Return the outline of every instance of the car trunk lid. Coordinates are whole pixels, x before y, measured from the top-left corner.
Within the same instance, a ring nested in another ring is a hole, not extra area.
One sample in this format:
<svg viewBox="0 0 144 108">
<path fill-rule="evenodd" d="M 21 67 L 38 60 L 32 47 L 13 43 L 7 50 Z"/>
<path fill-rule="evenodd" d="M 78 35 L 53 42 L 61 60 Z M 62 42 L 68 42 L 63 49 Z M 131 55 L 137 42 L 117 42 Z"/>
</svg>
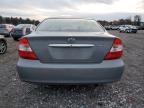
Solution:
<svg viewBox="0 0 144 108">
<path fill-rule="evenodd" d="M 84 32 L 86 33 L 50 33 L 36 34 L 32 34 L 28 36 L 30 44 L 31 47 L 36 54 L 41 63 L 58 63 L 60 62 L 63 63 L 101 63 L 103 60 L 105 56 L 110 49 L 113 43 L 114 39 L 114 37 L 112 36 L 107 36 L 103 33 L 90 33 Z"/>
</svg>

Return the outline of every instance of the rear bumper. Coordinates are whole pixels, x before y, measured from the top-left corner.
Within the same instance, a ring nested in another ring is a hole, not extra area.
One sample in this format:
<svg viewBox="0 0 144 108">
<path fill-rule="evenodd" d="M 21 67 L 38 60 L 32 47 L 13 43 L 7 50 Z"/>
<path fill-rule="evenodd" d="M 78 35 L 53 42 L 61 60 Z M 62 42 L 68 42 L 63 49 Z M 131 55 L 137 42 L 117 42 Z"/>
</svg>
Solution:
<svg viewBox="0 0 144 108">
<path fill-rule="evenodd" d="M 99 64 L 59 64 L 43 64 L 36 60 L 27 60 L 19 58 L 19 60 L 17 64 L 17 68 L 19 76 L 22 81 L 34 82 L 47 83 L 53 84 L 60 83 L 82 83 L 86 84 L 87 83 L 104 83 L 116 81 L 120 80 L 121 77 L 124 70 L 124 64 L 122 60 L 123 59 L 113 60 L 108 60 L 103 62 Z"/>
</svg>

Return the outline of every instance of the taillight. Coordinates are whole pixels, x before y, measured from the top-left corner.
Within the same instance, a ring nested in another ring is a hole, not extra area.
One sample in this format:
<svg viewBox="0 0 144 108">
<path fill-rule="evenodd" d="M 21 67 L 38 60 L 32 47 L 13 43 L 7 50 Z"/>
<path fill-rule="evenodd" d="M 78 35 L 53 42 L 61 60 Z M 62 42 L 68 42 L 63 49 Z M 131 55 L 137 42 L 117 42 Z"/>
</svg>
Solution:
<svg viewBox="0 0 144 108">
<path fill-rule="evenodd" d="M 123 52 L 122 40 L 118 38 L 115 38 L 114 42 L 113 43 L 112 47 L 105 57 L 105 60 L 109 60 L 116 59 L 120 58 L 122 56 Z"/>
<path fill-rule="evenodd" d="M 36 54 L 33 52 L 30 46 L 27 38 L 25 37 L 23 38 L 21 38 L 19 42 L 18 52 L 20 57 L 25 59 L 36 60 L 37 58 Z"/>
</svg>

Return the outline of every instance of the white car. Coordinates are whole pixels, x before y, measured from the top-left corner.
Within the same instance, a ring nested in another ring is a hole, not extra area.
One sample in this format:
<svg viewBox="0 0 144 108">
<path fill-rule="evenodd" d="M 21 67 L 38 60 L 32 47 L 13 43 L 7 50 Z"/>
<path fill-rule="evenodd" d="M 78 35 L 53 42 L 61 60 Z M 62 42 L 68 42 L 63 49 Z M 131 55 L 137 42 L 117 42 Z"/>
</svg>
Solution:
<svg viewBox="0 0 144 108">
<path fill-rule="evenodd" d="M 118 30 L 119 28 L 119 26 L 111 26 L 111 29 L 114 30 Z"/>
<path fill-rule="evenodd" d="M 11 35 L 12 30 L 14 29 L 14 25 L 10 24 L 0 24 L 0 35 L 4 35 L 6 37 L 7 35 L 7 37 Z"/>
<path fill-rule="evenodd" d="M 33 32 L 34 30 L 35 32 L 36 26 L 32 24 L 20 24 L 18 25 L 17 25 L 14 29 L 12 33 L 12 36 L 14 40 L 20 40 L 18 39 L 25 35 L 27 35 Z"/>
<path fill-rule="evenodd" d="M 128 25 L 123 25 L 119 27 L 119 32 L 130 33 L 137 33 L 137 29 L 138 30 L 136 26 Z"/>
</svg>

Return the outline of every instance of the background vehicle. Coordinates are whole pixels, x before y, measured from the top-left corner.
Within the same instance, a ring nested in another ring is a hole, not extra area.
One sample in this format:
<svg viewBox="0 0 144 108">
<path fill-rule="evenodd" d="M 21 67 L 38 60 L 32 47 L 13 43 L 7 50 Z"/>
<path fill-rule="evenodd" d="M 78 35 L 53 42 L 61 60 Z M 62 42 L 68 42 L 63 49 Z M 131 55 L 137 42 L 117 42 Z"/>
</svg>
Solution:
<svg viewBox="0 0 144 108">
<path fill-rule="evenodd" d="M 9 36 L 10 36 L 13 29 L 14 29 L 14 25 L 8 24 L 0 24 L 0 35 Z"/>
<path fill-rule="evenodd" d="M 109 25 L 110 26 L 105 26 L 103 27 L 107 30 L 111 30 L 111 26 Z"/>
<path fill-rule="evenodd" d="M 38 27 L 36 31 L 20 39 L 18 52 L 20 57 L 17 64 L 17 67 L 20 78 L 23 81 L 37 82 L 54 83 L 98 83 L 111 82 L 120 80 L 122 74 L 124 69 L 124 64 L 121 58 L 123 51 L 122 43 L 121 39 L 110 34 L 101 26 L 94 20 L 83 19 L 59 18 L 50 18 L 43 21 Z"/>
<path fill-rule="evenodd" d="M 140 30 L 144 30 L 144 22 L 140 22 L 140 27 L 139 28 Z"/>
<path fill-rule="evenodd" d="M 141 30 L 141 26 L 134 26 L 138 29 L 136 30 Z"/>
<path fill-rule="evenodd" d="M 111 30 L 118 30 L 119 28 L 119 26 L 111 26 Z"/>
<path fill-rule="evenodd" d="M 7 44 L 5 39 L 4 36 L 0 35 L 0 54 L 4 54 L 6 52 L 7 48 Z"/>
<path fill-rule="evenodd" d="M 108 26 L 104 26 L 106 30 L 118 30 L 119 28 L 119 26 L 114 25 L 110 25 Z"/>
<path fill-rule="evenodd" d="M 12 36 L 14 40 L 18 40 L 20 38 L 25 35 L 27 35 L 34 31 L 36 27 L 35 25 L 31 24 L 21 24 L 17 25 L 14 29 L 12 33 Z"/>
<path fill-rule="evenodd" d="M 119 32 L 132 33 L 137 33 L 137 29 L 138 30 L 136 26 L 128 25 L 123 25 L 119 27 Z"/>
</svg>

